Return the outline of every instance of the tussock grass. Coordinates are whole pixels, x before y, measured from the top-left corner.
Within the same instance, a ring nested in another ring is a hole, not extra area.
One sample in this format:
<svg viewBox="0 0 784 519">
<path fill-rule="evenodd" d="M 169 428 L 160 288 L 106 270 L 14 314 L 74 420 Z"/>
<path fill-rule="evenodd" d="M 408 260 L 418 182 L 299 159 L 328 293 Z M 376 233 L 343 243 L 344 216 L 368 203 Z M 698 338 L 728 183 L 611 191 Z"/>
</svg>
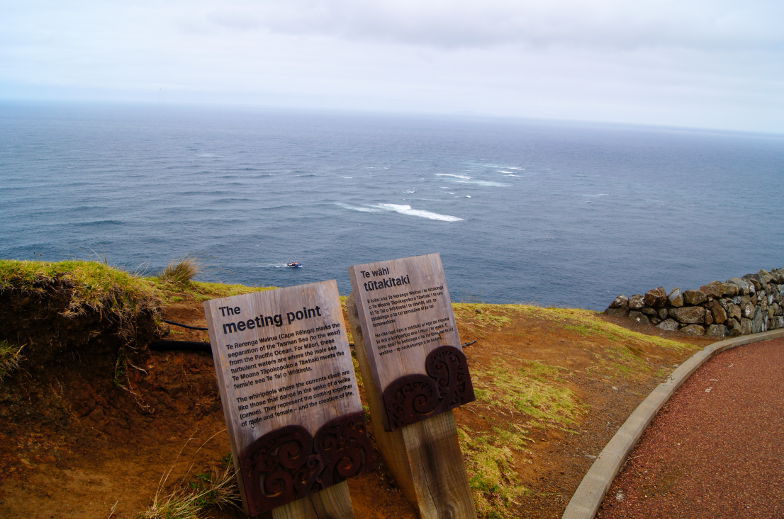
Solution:
<svg viewBox="0 0 784 519">
<path fill-rule="evenodd" d="M 231 455 L 222 460 L 222 465 L 218 467 L 213 466 L 209 471 L 192 475 L 193 464 L 191 464 L 182 476 L 169 487 L 168 483 L 177 462 L 191 439 L 188 439 L 175 457 L 175 461 L 161 477 L 151 505 L 137 516 L 140 519 L 202 519 L 209 508 L 237 507 L 240 500 L 239 490 L 236 484 L 236 474 Z M 194 453 L 198 453 L 201 449 L 224 429 L 215 433 L 202 443 Z"/>
<path fill-rule="evenodd" d="M 204 512 L 211 507 L 236 507 L 239 500 L 239 494 L 235 479 L 235 472 L 229 464 L 222 471 L 216 470 L 196 475 L 188 485 L 180 484 L 165 494 L 160 487 L 156 493 L 149 508 L 139 515 L 139 519 L 200 519 L 205 517 Z"/>
<path fill-rule="evenodd" d="M 17 346 L 9 343 L 9 342 L 2 340 L 0 343 L 0 383 L 2 383 L 3 379 L 19 368 L 22 357 L 21 352 L 24 346 Z"/>
<path fill-rule="evenodd" d="M 200 267 L 197 261 L 193 258 L 184 258 L 178 261 L 169 263 L 167 267 L 163 270 L 159 276 L 160 281 L 169 282 L 176 284 L 186 284 L 192 281 L 195 276 L 201 271 Z"/>
</svg>

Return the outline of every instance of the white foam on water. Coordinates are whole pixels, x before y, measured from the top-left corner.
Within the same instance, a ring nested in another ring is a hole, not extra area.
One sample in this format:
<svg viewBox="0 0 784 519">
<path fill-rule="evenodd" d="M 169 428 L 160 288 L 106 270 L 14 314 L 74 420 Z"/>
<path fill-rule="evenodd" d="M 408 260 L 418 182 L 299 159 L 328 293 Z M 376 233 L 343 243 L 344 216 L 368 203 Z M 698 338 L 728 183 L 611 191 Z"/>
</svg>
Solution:
<svg viewBox="0 0 784 519">
<path fill-rule="evenodd" d="M 470 180 L 472 177 L 464 175 L 450 174 L 445 174 L 441 173 L 443 174 L 435 174 L 435 176 L 444 177 L 450 177 L 459 179 Z"/>
<path fill-rule="evenodd" d="M 581 196 L 588 198 L 597 198 L 607 196 L 609 195 L 606 193 L 599 193 L 597 194 L 584 194 Z"/>
<path fill-rule="evenodd" d="M 334 204 L 345 209 L 360 212 L 373 213 L 377 213 L 382 211 L 379 208 L 370 206 L 357 206 L 340 202 L 337 202 Z"/>
<path fill-rule="evenodd" d="M 477 185 L 487 187 L 505 187 L 509 185 L 509 184 L 502 183 L 493 181 L 479 180 L 457 180 L 456 183 Z"/>
<path fill-rule="evenodd" d="M 419 217 L 439 221 L 452 222 L 461 221 L 464 219 L 454 216 L 441 214 L 425 210 L 413 209 L 410 205 L 383 203 L 374 206 L 381 209 L 394 212 L 405 215 Z"/>
</svg>

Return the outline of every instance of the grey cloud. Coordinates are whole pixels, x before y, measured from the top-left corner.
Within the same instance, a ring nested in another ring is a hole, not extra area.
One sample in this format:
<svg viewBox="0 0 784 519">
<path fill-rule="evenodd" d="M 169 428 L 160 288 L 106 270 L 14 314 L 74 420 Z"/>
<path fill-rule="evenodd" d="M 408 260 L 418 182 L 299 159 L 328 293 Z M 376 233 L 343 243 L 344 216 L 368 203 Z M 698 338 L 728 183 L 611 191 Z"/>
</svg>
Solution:
<svg viewBox="0 0 784 519">
<path fill-rule="evenodd" d="M 779 2 L 754 2 L 743 4 L 732 2 L 690 2 L 649 4 L 608 0 L 587 3 L 574 0 L 562 0 L 545 3 L 486 0 L 482 2 L 371 2 L 355 0 L 291 0 L 269 4 L 236 3 L 214 11 L 208 17 L 218 26 L 245 30 L 256 29 L 275 33 L 324 35 L 347 39 L 444 48 L 478 48 L 502 45 L 557 46 L 580 46 L 596 48 L 676 47 L 700 49 L 741 49 L 768 48 L 784 45 L 784 35 L 777 23 L 784 15 L 784 9 Z"/>
</svg>

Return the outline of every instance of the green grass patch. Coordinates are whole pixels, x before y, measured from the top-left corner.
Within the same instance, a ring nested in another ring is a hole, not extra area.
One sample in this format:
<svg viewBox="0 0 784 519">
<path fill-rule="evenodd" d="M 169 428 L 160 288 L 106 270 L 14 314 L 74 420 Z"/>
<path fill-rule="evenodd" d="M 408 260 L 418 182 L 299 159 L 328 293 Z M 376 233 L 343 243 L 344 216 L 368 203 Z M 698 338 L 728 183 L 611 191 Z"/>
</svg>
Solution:
<svg viewBox="0 0 784 519">
<path fill-rule="evenodd" d="M 63 315 L 83 313 L 87 307 L 101 314 L 105 311 L 120 315 L 134 312 L 144 307 L 155 306 L 160 301 L 161 293 L 151 282 L 99 262 L 83 261 L 44 262 L 32 261 L 0 260 L 0 292 L 12 290 L 32 294 L 46 294 L 54 284 L 60 283 L 71 288 L 70 300 Z"/>
<path fill-rule="evenodd" d="M 466 469 L 479 517 L 489 519 L 509 519 L 518 517 L 515 510 L 520 501 L 529 491 L 523 484 L 513 463 L 515 455 L 527 451 L 527 445 L 530 441 L 525 430 L 514 424 L 511 429 L 493 428 L 492 434 L 477 434 L 469 428 L 458 427 L 458 435 L 462 451 L 466 457 Z"/>
<path fill-rule="evenodd" d="M 529 360 L 522 368 L 512 369 L 501 363 L 494 364 L 488 371 L 475 370 L 473 376 L 477 399 L 500 412 L 506 414 L 517 412 L 527 415 L 532 419 L 531 425 L 542 428 L 553 427 L 568 431 L 570 427 L 574 426 L 582 413 L 584 407 L 562 377 L 564 369 Z"/>
<path fill-rule="evenodd" d="M 512 319 L 508 314 L 509 312 L 508 305 L 475 304 L 473 303 L 454 303 L 452 306 L 457 318 L 464 322 L 473 324 L 482 327 L 486 327 L 501 328 L 511 323 Z"/>
<path fill-rule="evenodd" d="M 152 283 L 163 293 L 164 298 L 167 303 L 174 303 L 188 300 L 203 301 L 211 299 L 228 297 L 273 289 L 277 287 L 254 287 L 238 284 L 227 284 L 208 282 L 194 281 L 190 281 L 183 283 L 176 283 L 160 278 L 146 278 Z"/>
<path fill-rule="evenodd" d="M 532 312 L 544 318 L 561 322 L 565 328 L 572 330 L 586 337 L 596 336 L 615 341 L 632 341 L 653 344 L 663 348 L 677 350 L 691 350 L 699 348 L 692 344 L 637 332 L 603 320 L 598 312 L 581 309 L 570 309 L 548 308 L 531 310 Z"/>
<path fill-rule="evenodd" d="M 611 345 L 606 351 L 613 371 L 621 372 L 628 375 L 634 375 L 644 373 L 650 373 L 653 369 L 645 358 L 641 356 L 641 353 L 628 345 L 619 344 Z"/>
</svg>

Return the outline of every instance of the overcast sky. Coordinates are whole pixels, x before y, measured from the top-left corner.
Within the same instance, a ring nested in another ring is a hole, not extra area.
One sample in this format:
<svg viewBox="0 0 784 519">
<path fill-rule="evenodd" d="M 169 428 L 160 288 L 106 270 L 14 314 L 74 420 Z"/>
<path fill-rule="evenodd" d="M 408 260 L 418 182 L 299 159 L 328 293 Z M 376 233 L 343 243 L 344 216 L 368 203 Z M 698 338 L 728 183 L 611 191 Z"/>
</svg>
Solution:
<svg viewBox="0 0 784 519">
<path fill-rule="evenodd" d="M 630 1 L 526 0 L 429 0 L 123 1 L 0 1 L 0 99 L 92 100 L 222 104 L 548 118 L 784 132 L 784 1 L 731 0 Z"/>
</svg>

